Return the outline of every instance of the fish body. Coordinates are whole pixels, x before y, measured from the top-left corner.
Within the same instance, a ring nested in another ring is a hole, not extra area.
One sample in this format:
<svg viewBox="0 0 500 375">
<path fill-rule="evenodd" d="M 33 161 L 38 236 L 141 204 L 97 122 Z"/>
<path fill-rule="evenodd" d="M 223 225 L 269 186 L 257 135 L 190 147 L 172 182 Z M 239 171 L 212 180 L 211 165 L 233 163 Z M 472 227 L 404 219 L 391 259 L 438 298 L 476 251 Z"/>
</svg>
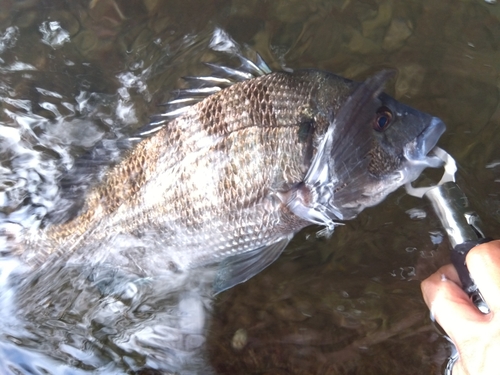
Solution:
<svg viewBox="0 0 500 375">
<path fill-rule="evenodd" d="M 292 72 L 270 72 L 261 61 L 258 67 L 248 62 L 253 68 L 253 79 L 248 71 L 234 83 L 222 78 L 208 79 L 212 85 L 191 92 L 214 92 L 196 103 L 173 111 L 181 115 L 172 119 L 167 115 L 157 117 L 147 133 L 151 133 L 128 152 L 121 162 L 109 169 L 103 181 L 91 189 L 77 215 L 65 223 L 50 226 L 27 237 L 22 256 L 27 261 L 41 261 L 54 254 L 80 254 L 91 258 L 95 248 L 106 242 L 117 249 L 112 262 L 133 268 L 135 272 L 149 273 L 166 269 L 183 270 L 220 262 L 221 271 L 216 290 L 220 291 L 249 278 L 276 259 L 295 233 L 311 224 L 323 224 L 331 232 L 336 222 L 353 218 L 366 207 L 375 205 L 400 186 L 415 179 L 426 166 L 437 166 L 437 161 L 427 155 L 444 131 L 444 125 L 439 119 L 413 109 L 380 92 L 388 74 L 382 73 L 362 84 L 320 70 L 303 70 Z M 226 74 L 238 72 L 225 67 Z"/>
</svg>

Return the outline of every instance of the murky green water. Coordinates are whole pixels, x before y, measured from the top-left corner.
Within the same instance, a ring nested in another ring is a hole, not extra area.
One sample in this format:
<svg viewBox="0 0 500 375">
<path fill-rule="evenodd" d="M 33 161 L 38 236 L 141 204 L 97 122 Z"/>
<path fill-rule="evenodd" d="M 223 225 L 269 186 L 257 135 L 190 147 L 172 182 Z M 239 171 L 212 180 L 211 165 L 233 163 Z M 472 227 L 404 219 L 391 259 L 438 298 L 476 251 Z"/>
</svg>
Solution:
<svg viewBox="0 0 500 375">
<path fill-rule="evenodd" d="M 404 103 L 442 118 L 449 128 L 439 143 L 460 163 L 458 182 L 485 223 L 488 236 L 500 238 L 500 146 L 499 74 L 500 70 L 500 7 L 480 0 L 463 1 L 251 0 L 218 1 L 172 0 L 12 1 L 0 0 L 0 135 L 25 127 L 32 130 L 21 132 L 20 147 L 6 142 L 0 143 L 2 213 L 16 212 L 39 196 L 50 202 L 58 177 L 72 164 L 72 158 L 104 137 L 112 139 L 129 134 L 148 121 L 148 116 L 160 112 L 172 89 L 181 85 L 180 76 L 206 73 L 200 62 L 214 59 L 205 45 L 215 27 L 222 27 L 240 43 L 255 49 L 275 68 L 321 68 L 359 81 L 381 68 L 395 68 L 399 75 L 386 90 Z M 208 362 L 221 374 L 440 374 L 449 352 L 448 344 L 432 327 L 419 291 L 419 282 L 448 260 L 447 241 L 438 243 L 443 234 L 427 203 L 397 191 L 379 206 L 365 210 L 357 219 L 339 228 L 329 240 L 315 238 L 316 227 L 299 233 L 281 258 L 258 276 L 217 297 L 206 344 Z M 68 318 L 58 314 L 59 304 L 49 301 L 57 295 L 64 301 L 86 300 L 79 304 L 82 316 L 91 317 L 93 303 L 103 303 L 94 296 L 85 300 L 86 290 L 75 275 L 72 286 L 57 285 L 36 302 L 49 309 L 53 330 L 43 326 L 40 335 L 61 334 L 60 342 L 105 353 L 118 367 L 104 367 L 105 360 L 88 363 L 72 351 L 72 362 L 59 353 L 54 356 L 84 370 L 99 368 L 100 373 L 139 368 L 155 368 L 154 361 L 147 361 L 148 347 L 143 347 L 134 366 L 123 348 L 91 347 L 94 341 L 107 343 L 99 337 L 103 330 L 141 323 L 155 315 L 144 311 L 110 328 L 101 310 L 101 322 L 80 320 L 94 326 L 84 341 L 75 344 L 76 334 L 63 335 Z M 142 305 L 165 310 L 173 302 L 148 291 Z M 43 351 L 43 339 L 34 339 L 24 344 L 12 339 L 12 343 L 36 352 Z M 30 173 L 28 160 L 36 160 L 46 181 Z M 409 209 L 417 209 L 427 213 L 426 218 L 412 218 Z M 62 299 L 60 292 L 76 291 Z M 16 363 L 15 356 L 2 359 Z M 33 301 L 25 301 L 26 310 Z"/>
</svg>

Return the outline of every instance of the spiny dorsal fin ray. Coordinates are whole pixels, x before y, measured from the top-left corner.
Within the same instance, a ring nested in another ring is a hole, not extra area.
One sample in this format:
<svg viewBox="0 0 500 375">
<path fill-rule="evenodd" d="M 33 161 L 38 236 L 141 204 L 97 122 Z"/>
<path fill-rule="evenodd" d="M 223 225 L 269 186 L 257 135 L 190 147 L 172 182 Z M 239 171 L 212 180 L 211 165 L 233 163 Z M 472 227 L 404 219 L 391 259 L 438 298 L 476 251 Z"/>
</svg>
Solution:
<svg viewBox="0 0 500 375">
<path fill-rule="evenodd" d="M 256 64 L 259 69 L 265 74 L 273 73 L 271 69 L 264 60 L 261 56 L 260 54 L 256 53 L 256 60 L 257 60 Z"/>
<path fill-rule="evenodd" d="M 227 78 L 211 76 L 187 76 L 182 79 L 190 84 L 191 88 L 208 87 L 216 86 L 217 87 L 227 87 L 235 83 Z M 168 102 L 171 103 L 172 101 Z"/>
<path fill-rule="evenodd" d="M 217 77 L 219 76 L 224 77 L 228 77 L 235 82 L 239 82 L 254 78 L 254 75 L 250 72 L 240 70 L 221 65 L 214 64 L 210 63 L 205 63 L 206 66 L 210 67 L 213 73 Z"/>
<path fill-rule="evenodd" d="M 242 64 L 239 70 L 243 70 L 253 74 L 254 77 L 258 76 L 262 76 L 268 74 L 272 72 L 268 65 L 264 61 L 260 55 L 256 53 L 257 58 L 257 62 L 255 63 L 249 59 L 240 54 L 238 56 Z"/>
</svg>

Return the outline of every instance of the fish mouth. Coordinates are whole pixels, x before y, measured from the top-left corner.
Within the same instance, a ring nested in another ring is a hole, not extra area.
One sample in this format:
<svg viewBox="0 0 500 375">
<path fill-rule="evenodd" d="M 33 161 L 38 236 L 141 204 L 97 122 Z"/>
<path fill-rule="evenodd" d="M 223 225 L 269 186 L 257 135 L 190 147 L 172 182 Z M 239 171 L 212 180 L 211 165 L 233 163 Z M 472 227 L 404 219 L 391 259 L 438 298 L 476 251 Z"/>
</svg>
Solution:
<svg viewBox="0 0 500 375">
<path fill-rule="evenodd" d="M 421 160 L 426 159 L 428 154 L 436 145 L 440 137 L 444 132 L 446 128 L 445 124 L 440 119 L 436 117 L 432 117 L 430 124 L 420 134 L 416 139 L 413 147 L 408 156 L 408 159 L 413 160 Z"/>
</svg>

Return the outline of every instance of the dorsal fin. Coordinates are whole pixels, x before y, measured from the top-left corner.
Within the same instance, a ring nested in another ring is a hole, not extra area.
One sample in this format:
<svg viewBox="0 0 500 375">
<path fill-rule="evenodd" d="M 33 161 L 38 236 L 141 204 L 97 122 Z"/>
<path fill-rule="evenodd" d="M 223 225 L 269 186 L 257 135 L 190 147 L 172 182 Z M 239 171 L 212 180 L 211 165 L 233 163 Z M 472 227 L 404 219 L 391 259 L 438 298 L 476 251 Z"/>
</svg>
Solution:
<svg viewBox="0 0 500 375">
<path fill-rule="evenodd" d="M 193 105 L 218 92 L 236 83 L 240 82 L 268 74 L 272 72 L 268 65 L 264 61 L 260 55 L 256 53 L 256 62 L 253 61 L 239 53 L 235 56 L 240 60 L 241 64 L 239 68 L 232 68 L 227 66 L 210 63 L 204 63 L 212 70 L 212 74 L 208 76 L 192 76 L 182 77 L 189 87 L 175 90 L 173 99 L 164 104 L 166 108 L 166 112 L 152 116 L 149 124 L 139 130 L 130 140 L 140 139 L 156 132 L 162 128 L 173 119 L 182 115 Z"/>
</svg>

